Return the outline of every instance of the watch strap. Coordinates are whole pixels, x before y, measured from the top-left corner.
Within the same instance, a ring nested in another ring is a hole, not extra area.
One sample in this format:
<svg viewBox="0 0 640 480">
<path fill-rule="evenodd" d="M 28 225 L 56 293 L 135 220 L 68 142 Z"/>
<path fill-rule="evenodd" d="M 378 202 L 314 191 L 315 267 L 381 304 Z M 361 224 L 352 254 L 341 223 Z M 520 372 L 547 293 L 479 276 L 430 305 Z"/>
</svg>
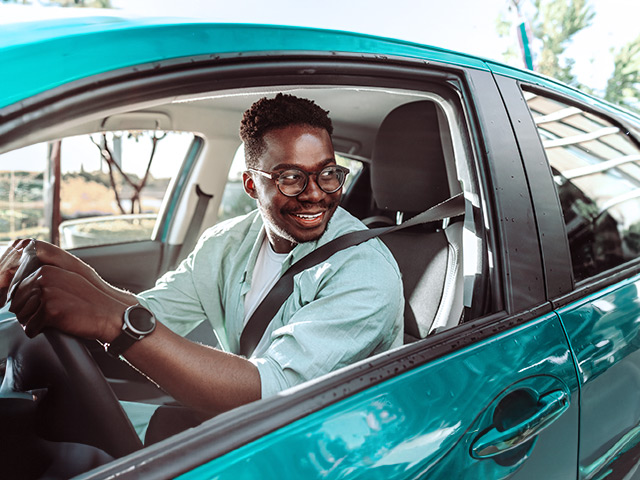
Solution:
<svg viewBox="0 0 640 480">
<path fill-rule="evenodd" d="M 140 340 L 136 337 L 134 337 L 125 330 L 122 330 L 118 337 L 112 342 L 106 345 L 105 349 L 107 353 L 116 358 L 118 358 L 130 347 L 137 341 Z"/>
</svg>

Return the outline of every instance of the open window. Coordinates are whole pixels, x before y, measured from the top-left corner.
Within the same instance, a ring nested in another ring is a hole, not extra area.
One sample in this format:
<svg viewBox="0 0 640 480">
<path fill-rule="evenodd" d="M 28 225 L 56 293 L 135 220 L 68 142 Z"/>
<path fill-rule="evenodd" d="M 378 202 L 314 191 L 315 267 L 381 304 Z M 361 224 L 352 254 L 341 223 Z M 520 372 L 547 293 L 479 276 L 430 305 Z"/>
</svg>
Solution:
<svg viewBox="0 0 640 480">
<path fill-rule="evenodd" d="M 22 138 L 13 138 L 11 151 L 4 151 L 0 161 L 38 144 L 45 145 L 41 171 L 56 163 L 52 145 L 62 138 L 60 177 L 60 244 L 68 248 L 86 247 L 75 251 L 113 284 L 123 285 L 143 268 L 155 279 L 188 253 L 182 248 L 194 233 L 193 221 L 199 200 L 196 191 L 206 192 L 208 200 L 195 234 L 231 216 L 245 213 L 255 205 L 244 195 L 239 178 L 244 168 L 238 129 L 243 112 L 259 98 L 283 92 L 314 100 L 330 113 L 334 126 L 333 143 L 340 162 L 352 171 L 342 199 L 342 207 L 369 226 L 397 224 L 461 192 L 466 203 L 465 215 L 411 228 L 401 235 L 386 240 L 405 276 L 407 343 L 415 343 L 499 309 L 487 301 L 489 290 L 499 288 L 491 283 L 496 265 L 490 262 L 488 208 L 482 192 L 477 153 L 460 78 L 448 76 L 446 82 L 435 75 L 416 81 L 346 75 L 337 81 L 334 75 L 323 75 L 311 81 L 294 76 L 277 81 L 243 75 L 243 88 L 234 87 L 235 77 L 211 91 L 210 83 L 168 82 L 159 94 L 151 91 L 135 102 L 99 109 L 73 117 Z M 162 392 L 149 386 L 141 376 L 124 372 L 97 347 L 94 351 L 120 400 L 140 402 L 153 407 L 171 402 Z M 156 145 L 145 187 L 152 191 L 131 211 L 132 203 L 124 202 L 134 185 L 114 190 L 110 174 L 119 155 L 126 173 L 135 173 L 137 180 L 145 177 L 146 170 L 128 169 L 124 152 L 145 142 L 150 149 L 133 157 L 145 168 Z M 110 210 L 101 210 L 99 219 L 87 201 L 76 200 L 85 209 L 67 213 L 65 191 L 81 198 L 84 192 L 94 192 L 93 185 L 78 191 L 66 190 L 65 182 L 84 182 L 87 177 L 96 184 L 99 177 L 110 196 Z M 66 141 L 82 137 L 94 159 L 67 169 L 65 163 Z M 152 239 L 156 254 L 144 257 L 145 263 L 130 261 L 145 255 L 138 239 Z M 209 344 L 205 321 L 188 335 L 194 340 Z M 51 226 L 41 232 L 44 238 L 51 234 Z M 138 236 L 125 236 L 134 227 Z M 39 207 L 44 211 L 44 192 Z M 345 377 L 354 373 L 346 366 Z"/>
</svg>

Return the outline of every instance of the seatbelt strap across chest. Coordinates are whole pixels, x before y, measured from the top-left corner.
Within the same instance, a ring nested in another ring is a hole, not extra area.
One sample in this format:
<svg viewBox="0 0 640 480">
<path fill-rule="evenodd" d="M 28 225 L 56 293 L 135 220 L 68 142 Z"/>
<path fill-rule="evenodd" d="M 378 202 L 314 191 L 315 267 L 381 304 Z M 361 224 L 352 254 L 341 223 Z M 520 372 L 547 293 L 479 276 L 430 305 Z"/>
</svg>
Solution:
<svg viewBox="0 0 640 480">
<path fill-rule="evenodd" d="M 295 275 L 324 261 L 340 250 L 357 245 L 373 238 L 417 225 L 428 223 L 458 216 L 464 213 L 465 204 L 462 192 L 396 226 L 362 230 L 349 233 L 336 238 L 305 256 L 291 266 L 275 284 L 254 312 L 246 324 L 240 338 L 240 353 L 247 358 L 252 354 L 270 323 L 284 302 L 293 291 L 293 279 Z"/>
</svg>

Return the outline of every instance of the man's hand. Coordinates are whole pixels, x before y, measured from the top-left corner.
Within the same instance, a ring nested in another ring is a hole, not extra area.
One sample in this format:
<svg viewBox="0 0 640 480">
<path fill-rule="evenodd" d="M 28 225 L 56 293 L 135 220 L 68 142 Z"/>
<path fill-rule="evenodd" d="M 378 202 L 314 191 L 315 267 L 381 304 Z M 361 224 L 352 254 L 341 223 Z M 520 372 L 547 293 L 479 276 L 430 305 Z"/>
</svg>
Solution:
<svg viewBox="0 0 640 480">
<path fill-rule="evenodd" d="M 25 333 L 32 338 L 47 327 L 55 327 L 67 333 L 85 338 L 98 339 L 104 342 L 110 342 L 118 335 L 123 313 L 128 305 L 120 302 L 99 289 L 81 275 L 52 265 L 43 265 L 22 281 L 13 298 L 10 309 L 25 328 Z"/>
<path fill-rule="evenodd" d="M 30 242 L 35 242 L 36 252 L 38 259 L 42 265 L 55 266 L 66 271 L 78 274 L 95 287 L 107 295 L 123 303 L 132 304 L 136 302 L 134 296 L 110 285 L 103 280 L 92 267 L 68 252 L 52 244 L 43 241 L 27 239 L 21 239 L 15 241 L 0 258 L 0 305 L 5 303 L 8 288 L 20 264 L 23 251 Z"/>
<path fill-rule="evenodd" d="M 28 239 L 17 239 L 7 249 L 0 258 L 0 305 L 4 305 L 6 302 L 8 289 L 15 274 L 20 265 L 23 249 L 29 244 L 30 240 Z"/>
<path fill-rule="evenodd" d="M 7 289 L 21 264 L 27 260 L 24 254 L 26 247 L 33 241 L 37 258 L 41 266 L 23 280 L 13 295 L 10 310 L 25 328 L 26 335 L 33 337 L 49 326 L 57 328 L 67 333 L 86 338 L 95 338 L 105 342 L 113 340 L 118 333 L 122 322 L 122 314 L 128 305 L 136 303 L 134 296 L 109 285 L 88 265 L 66 251 L 46 242 L 26 239 L 15 241 L 0 260 L 0 286 L 6 299 Z"/>
</svg>

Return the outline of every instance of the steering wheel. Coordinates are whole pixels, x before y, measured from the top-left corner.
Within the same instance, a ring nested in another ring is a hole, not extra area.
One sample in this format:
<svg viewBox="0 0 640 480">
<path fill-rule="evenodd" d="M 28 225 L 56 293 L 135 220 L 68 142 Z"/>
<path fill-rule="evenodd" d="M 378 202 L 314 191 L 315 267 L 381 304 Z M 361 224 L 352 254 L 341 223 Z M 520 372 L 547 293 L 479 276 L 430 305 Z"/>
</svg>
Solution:
<svg viewBox="0 0 640 480">
<path fill-rule="evenodd" d="M 109 384 L 86 347 L 80 339 L 50 328 L 31 340 L 24 335 L 8 361 L 12 363 L 14 383 L 12 390 L 19 392 L 47 389 L 38 407 L 43 414 L 39 417 L 45 419 L 43 433 L 49 440 L 63 441 L 94 445 L 114 457 L 121 457 L 142 448 L 142 443 Z M 20 265 L 8 290 L 8 304 L 21 281 L 42 266 L 36 255 L 35 243 L 33 240 L 24 250 Z"/>
</svg>

